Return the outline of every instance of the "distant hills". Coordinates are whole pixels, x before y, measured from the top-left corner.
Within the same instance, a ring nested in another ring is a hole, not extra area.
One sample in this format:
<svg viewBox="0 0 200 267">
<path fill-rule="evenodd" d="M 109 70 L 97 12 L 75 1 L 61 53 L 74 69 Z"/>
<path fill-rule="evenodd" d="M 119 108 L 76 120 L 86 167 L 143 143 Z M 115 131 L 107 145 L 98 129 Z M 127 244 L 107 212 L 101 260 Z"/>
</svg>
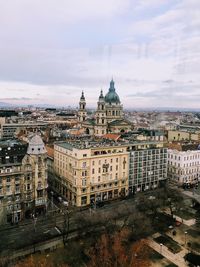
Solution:
<svg viewBox="0 0 200 267">
<path fill-rule="evenodd" d="M 0 102 L 0 107 L 2 108 L 13 107 L 13 105 L 9 103 L 4 102 Z"/>
<path fill-rule="evenodd" d="M 200 112 L 200 109 L 198 108 L 186 108 L 168 107 L 158 107 L 152 108 L 148 107 L 144 108 L 125 108 L 126 111 L 142 111 L 147 112 L 151 111 L 164 112 L 168 111 L 175 112 Z M 8 108 L 23 107 L 27 107 L 46 108 L 64 108 L 62 104 L 62 106 L 49 104 L 46 103 L 42 104 L 33 104 L 29 105 L 25 104 L 13 104 L 5 102 L 0 102 L 0 108 Z M 72 107 L 68 105 L 64 106 L 67 108 L 71 108 L 73 109 L 78 107 Z M 88 107 L 88 109 L 93 109 L 95 110 L 97 108 Z"/>
</svg>

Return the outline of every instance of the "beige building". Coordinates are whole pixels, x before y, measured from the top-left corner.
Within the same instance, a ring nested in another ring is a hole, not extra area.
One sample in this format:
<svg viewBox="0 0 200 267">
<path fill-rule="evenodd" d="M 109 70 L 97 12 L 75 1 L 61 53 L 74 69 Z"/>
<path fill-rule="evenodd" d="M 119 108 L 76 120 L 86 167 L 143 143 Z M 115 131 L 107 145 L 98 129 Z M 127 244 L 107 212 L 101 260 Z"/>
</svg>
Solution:
<svg viewBox="0 0 200 267">
<path fill-rule="evenodd" d="M 95 202 L 113 199 L 118 197 L 127 195 L 128 191 L 128 175 L 129 153 L 126 145 L 119 145 L 113 142 L 113 144 L 100 143 L 96 142 L 78 142 L 70 143 L 65 142 L 61 143 L 56 143 L 54 146 L 54 169 L 58 177 L 61 177 L 62 183 L 61 183 L 65 188 L 60 188 L 59 192 L 64 193 L 64 197 L 69 200 L 73 204 L 77 206 L 83 206 Z"/>
<path fill-rule="evenodd" d="M 8 222 L 17 223 L 25 217 L 30 217 L 31 214 L 36 214 L 45 211 L 47 206 L 47 173 L 46 150 L 41 137 L 36 134 L 32 136 L 28 145 L 26 143 L 14 140 L 4 141 L 0 141 L 0 224 Z"/>
<path fill-rule="evenodd" d="M 168 141 L 200 141 L 200 133 L 199 131 L 195 131 L 179 130 L 169 130 L 168 133 Z"/>
<path fill-rule="evenodd" d="M 160 186 L 161 182 L 167 178 L 167 153 L 162 141 L 136 141 L 120 140 L 116 141 L 106 140 L 93 140 L 83 141 L 78 140 L 69 142 L 62 142 L 54 144 L 54 172 L 51 176 L 51 180 L 50 185 L 53 191 L 60 195 L 65 199 L 70 201 L 72 205 L 81 206 L 87 205 L 126 196 L 137 192 L 155 188 Z"/>
</svg>

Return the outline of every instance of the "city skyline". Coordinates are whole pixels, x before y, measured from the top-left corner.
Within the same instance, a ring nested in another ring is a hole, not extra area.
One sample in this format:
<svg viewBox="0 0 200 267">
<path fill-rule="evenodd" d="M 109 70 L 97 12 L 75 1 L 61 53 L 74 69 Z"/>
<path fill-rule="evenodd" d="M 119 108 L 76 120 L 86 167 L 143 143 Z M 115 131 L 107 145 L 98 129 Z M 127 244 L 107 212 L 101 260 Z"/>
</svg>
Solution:
<svg viewBox="0 0 200 267">
<path fill-rule="evenodd" d="M 163 107 L 186 108 L 199 108 L 200 97 L 199 90 L 200 83 L 199 72 L 199 65 L 200 49 L 198 45 L 200 40 L 200 19 L 199 12 L 200 4 L 198 0 L 163 1 L 159 0 L 137 1 L 126 0 L 94 1 L 88 0 L 83 2 L 79 0 L 73 2 L 64 0 L 59 3 L 55 1 L 31 1 L 19 0 L 14 2 L 9 0 L 2 3 L 0 13 L 0 33 L 1 37 L 0 52 L 0 102 L 10 103 L 14 105 L 39 105 L 44 104 L 60 106 L 77 106 L 82 90 L 84 90 L 88 107 L 95 107 L 101 88 L 106 94 L 112 75 L 115 81 L 116 89 L 125 108 L 148 108 Z"/>
</svg>

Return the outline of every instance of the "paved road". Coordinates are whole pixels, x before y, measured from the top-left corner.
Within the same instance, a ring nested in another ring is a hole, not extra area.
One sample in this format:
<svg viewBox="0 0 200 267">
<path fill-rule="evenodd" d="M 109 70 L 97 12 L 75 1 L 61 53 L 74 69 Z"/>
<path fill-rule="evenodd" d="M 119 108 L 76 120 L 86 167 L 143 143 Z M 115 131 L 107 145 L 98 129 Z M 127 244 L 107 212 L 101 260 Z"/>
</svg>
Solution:
<svg viewBox="0 0 200 267">
<path fill-rule="evenodd" d="M 35 228 L 32 220 L 25 221 L 14 227 L 0 228 L 0 256 L 4 253 L 11 253 L 18 249 L 46 240 L 48 240 L 58 235 L 59 233 L 54 226 L 58 226 L 58 229 L 63 229 L 63 225 L 64 217 L 62 214 L 57 214 L 53 216 L 45 216 L 38 218 Z M 98 212 L 99 214 L 103 213 L 104 215 L 111 210 L 116 210 L 121 206 L 125 204 L 129 206 L 130 205 L 134 205 L 137 200 L 137 197 L 142 194 L 149 195 L 153 195 L 153 192 L 147 192 L 138 194 L 133 198 L 122 200 L 117 200 L 110 203 L 100 208 L 93 210 L 88 209 L 80 212 L 87 216 L 92 215 L 93 212 Z M 75 227 L 73 220 L 71 217 L 70 228 Z"/>
<path fill-rule="evenodd" d="M 13 252 L 17 249 L 45 240 L 50 239 L 58 235 L 59 233 L 55 226 L 59 229 L 63 229 L 64 217 L 62 214 L 57 214 L 53 216 L 45 216 L 38 218 L 35 228 L 32 220 L 29 220 L 22 223 L 17 226 L 10 227 L 10 226 L 6 229 L 0 229 L 0 255 L 4 252 L 8 253 L 14 251 Z M 103 213 L 104 215 L 111 210 L 115 210 L 116 208 L 121 206 L 125 204 L 129 205 L 133 205 L 136 200 L 132 198 L 127 200 L 118 200 L 104 206 L 100 208 L 94 209 L 96 210 L 87 209 L 83 211 L 80 211 L 83 215 L 88 216 L 92 215 L 94 212 L 98 212 L 99 214 Z M 71 228 L 75 227 L 74 219 L 70 217 L 70 226 Z"/>
</svg>

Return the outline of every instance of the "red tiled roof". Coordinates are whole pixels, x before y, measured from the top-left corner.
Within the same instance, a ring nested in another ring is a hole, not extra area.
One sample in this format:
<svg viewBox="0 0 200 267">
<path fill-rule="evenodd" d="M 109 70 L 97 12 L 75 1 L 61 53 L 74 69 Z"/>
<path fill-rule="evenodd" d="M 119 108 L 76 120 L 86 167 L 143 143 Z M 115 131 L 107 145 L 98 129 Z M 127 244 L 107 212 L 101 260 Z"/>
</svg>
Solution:
<svg viewBox="0 0 200 267">
<path fill-rule="evenodd" d="M 108 134 L 103 135 L 103 138 L 108 139 L 115 140 L 116 141 L 122 136 L 118 134 L 114 134 L 110 133 Z"/>
<path fill-rule="evenodd" d="M 54 158 L 54 149 L 52 147 L 46 146 L 47 154 L 49 157 Z"/>
</svg>

